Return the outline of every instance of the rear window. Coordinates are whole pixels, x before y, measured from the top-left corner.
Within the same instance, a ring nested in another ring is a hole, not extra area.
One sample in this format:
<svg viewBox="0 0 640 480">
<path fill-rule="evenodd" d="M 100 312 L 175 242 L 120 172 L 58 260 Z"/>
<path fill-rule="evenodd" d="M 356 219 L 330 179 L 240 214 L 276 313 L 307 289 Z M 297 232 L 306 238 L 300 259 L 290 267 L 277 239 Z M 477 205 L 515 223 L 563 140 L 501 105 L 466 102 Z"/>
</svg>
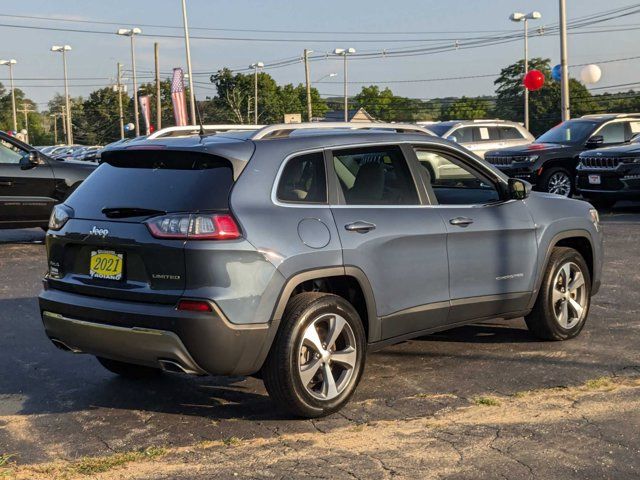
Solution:
<svg viewBox="0 0 640 480">
<path fill-rule="evenodd" d="M 179 151 L 133 151 L 120 150 L 108 152 L 103 158 L 103 162 L 80 186 L 65 203 L 74 209 L 76 218 L 103 218 L 102 209 L 141 209 L 165 212 L 178 212 L 210 210 L 228 210 L 228 198 L 233 182 L 233 170 L 229 161 L 221 157 L 199 153 Z"/>
</svg>

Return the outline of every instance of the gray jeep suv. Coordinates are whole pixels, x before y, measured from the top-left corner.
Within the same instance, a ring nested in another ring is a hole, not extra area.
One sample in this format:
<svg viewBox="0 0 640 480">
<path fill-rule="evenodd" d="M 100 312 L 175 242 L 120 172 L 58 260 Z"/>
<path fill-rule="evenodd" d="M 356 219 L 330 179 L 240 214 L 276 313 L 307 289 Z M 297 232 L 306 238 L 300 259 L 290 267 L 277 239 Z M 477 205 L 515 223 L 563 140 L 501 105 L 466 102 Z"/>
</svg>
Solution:
<svg viewBox="0 0 640 480">
<path fill-rule="evenodd" d="M 599 289 L 602 266 L 602 239 L 597 212 L 584 202 L 532 191 L 525 181 L 509 178 L 454 143 L 398 125 L 357 130 L 351 128 L 282 125 L 248 132 L 164 140 L 105 150 L 100 167 L 52 214 L 47 238 L 48 270 L 39 302 L 46 335 L 61 349 L 95 355 L 105 368 L 128 377 L 155 375 L 164 370 L 199 375 L 259 375 L 277 404 L 299 416 L 315 417 L 335 412 L 349 400 L 361 378 L 367 351 L 426 334 L 486 319 L 524 317 L 531 332 L 540 339 L 563 340 L 576 336 L 585 325 L 591 297 Z M 450 173 L 432 179 L 434 161 L 439 169 Z"/>
</svg>

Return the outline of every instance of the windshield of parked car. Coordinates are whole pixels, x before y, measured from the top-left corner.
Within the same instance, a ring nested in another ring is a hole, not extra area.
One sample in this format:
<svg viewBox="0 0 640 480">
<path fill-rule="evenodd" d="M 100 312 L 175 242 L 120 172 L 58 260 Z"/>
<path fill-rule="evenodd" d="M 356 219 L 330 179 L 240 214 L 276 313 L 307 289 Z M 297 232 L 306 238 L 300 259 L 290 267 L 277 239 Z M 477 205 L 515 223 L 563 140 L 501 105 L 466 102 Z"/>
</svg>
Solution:
<svg viewBox="0 0 640 480">
<path fill-rule="evenodd" d="M 558 125 L 537 138 L 534 143 L 551 143 L 571 145 L 583 143 L 585 142 L 597 126 L 599 122 L 583 120 L 569 120 Z"/>
<path fill-rule="evenodd" d="M 426 127 L 437 135 L 441 137 L 448 131 L 452 128 L 452 124 L 448 123 L 442 123 L 440 124 L 434 124 L 426 126 Z"/>
</svg>

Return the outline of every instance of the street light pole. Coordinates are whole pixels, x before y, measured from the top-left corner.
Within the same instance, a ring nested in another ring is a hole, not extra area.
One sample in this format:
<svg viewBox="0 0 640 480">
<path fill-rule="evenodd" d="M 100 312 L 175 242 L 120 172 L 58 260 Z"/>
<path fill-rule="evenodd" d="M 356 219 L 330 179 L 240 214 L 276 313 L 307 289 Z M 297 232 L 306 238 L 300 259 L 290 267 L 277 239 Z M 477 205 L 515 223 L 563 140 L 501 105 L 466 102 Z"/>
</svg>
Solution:
<svg viewBox="0 0 640 480">
<path fill-rule="evenodd" d="M 55 114 L 50 114 L 51 117 L 53 117 L 54 137 L 54 145 L 57 145 L 58 141 L 57 130 L 57 114 L 53 113 Z"/>
<path fill-rule="evenodd" d="M 51 47 L 51 51 L 56 52 L 62 53 L 63 62 L 64 80 L 65 99 L 66 115 L 66 140 L 68 145 L 73 145 L 73 138 L 70 102 L 69 96 L 67 71 L 66 52 L 71 50 L 71 46 L 67 45 L 59 46 L 55 45 Z"/>
<path fill-rule="evenodd" d="M 534 11 L 527 14 L 516 12 L 510 15 L 510 20 L 517 22 L 523 21 L 524 25 L 524 76 L 526 76 L 528 72 L 528 20 L 539 20 L 542 16 L 540 12 Z M 525 129 L 529 130 L 529 91 L 525 86 L 524 91 L 524 123 Z"/>
<path fill-rule="evenodd" d="M 121 81 L 122 75 L 122 64 L 118 62 L 117 65 L 117 89 L 119 112 L 120 139 L 125 139 L 124 128 L 124 120 L 122 98 L 122 85 Z"/>
<path fill-rule="evenodd" d="M 258 69 L 264 67 L 263 62 L 257 62 L 250 65 L 250 68 L 254 68 L 254 124 L 258 125 Z"/>
<path fill-rule="evenodd" d="M 336 48 L 333 53 L 337 55 L 343 55 L 344 83 L 344 122 L 348 122 L 348 67 L 347 56 L 356 52 L 355 48 Z"/>
<path fill-rule="evenodd" d="M 309 66 L 309 54 L 313 52 L 312 50 L 304 49 L 304 58 L 305 74 L 306 90 L 307 112 L 307 121 L 312 122 L 312 114 L 311 91 L 310 73 Z"/>
<path fill-rule="evenodd" d="M 187 15 L 186 8 L 186 0 L 182 0 L 183 21 L 185 41 L 186 57 L 187 61 L 187 65 L 190 94 L 190 102 L 191 124 L 196 125 L 197 123 L 196 118 L 195 97 L 193 83 L 192 67 L 191 63 L 190 44 Z"/>
<path fill-rule="evenodd" d="M 560 39 L 561 57 L 561 117 L 562 121 L 566 121 L 570 119 L 570 103 L 569 82 L 567 56 L 567 33 L 566 10 L 566 0 L 559 0 Z"/>
<path fill-rule="evenodd" d="M 135 27 L 130 29 L 118 29 L 117 34 L 130 37 L 131 49 L 132 72 L 134 103 L 134 116 L 135 132 L 136 136 L 140 136 L 139 119 L 138 94 L 136 71 L 135 42 L 135 36 L 143 32 L 140 28 Z"/>
<path fill-rule="evenodd" d="M 13 76 L 13 67 L 17 62 L 14 58 L 9 60 L 1 60 L 0 65 L 7 65 L 9 68 L 10 84 L 12 100 L 13 129 L 17 133 L 17 116 L 15 98 L 15 92 Z"/>
</svg>

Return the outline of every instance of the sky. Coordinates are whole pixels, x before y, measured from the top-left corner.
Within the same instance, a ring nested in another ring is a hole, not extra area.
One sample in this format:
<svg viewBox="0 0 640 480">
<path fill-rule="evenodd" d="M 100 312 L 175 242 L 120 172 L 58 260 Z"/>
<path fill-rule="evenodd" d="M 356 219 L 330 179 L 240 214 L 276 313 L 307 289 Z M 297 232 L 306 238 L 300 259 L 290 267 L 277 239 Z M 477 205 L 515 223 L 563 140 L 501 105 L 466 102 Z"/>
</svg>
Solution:
<svg viewBox="0 0 640 480">
<path fill-rule="evenodd" d="M 193 39 L 191 49 L 196 95 L 200 100 L 216 92 L 208 82 L 209 74 L 223 67 L 244 68 L 256 61 L 270 63 L 276 60 L 301 56 L 304 48 L 312 49 L 318 57 L 338 47 L 355 47 L 358 53 L 439 44 L 464 44 L 468 38 L 522 30 L 522 25 L 508 21 L 509 13 L 539 11 L 543 19 L 530 22 L 530 56 L 549 57 L 554 65 L 559 62 L 559 38 L 557 33 L 538 36 L 536 28 L 558 22 L 558 0 L 552 0 L 324 0 L 320 1 L 250 0 L 186 0 L 192 36 L 217 37 L 213 39 Z M 15 58 L 19 63 L 14 67 L 15 85 L 23 90 L 43 109 L 55 92 L 63 93 L 62 56 L 49 51 L 53 44 L 70 44 L 73 50 L 67 55 L 71 96 L 83 96 L 114 81 L 117 61 L 129 69 L 131 62 L 128 38 L 115 35 L 116 28 L 143 24 L 173 26 L 178 28 L 141 27 L 145 35 L 137 39 L 137 66 L 139 81 L 150 81 L 153 68 L 153 42 L 160 42 L 160 71 L 169 73 L 173 67 L 186 67 L 180 0 L 25 0 L 0 4 L 0 59 Z M 349 63 L 349 81 L 376 84 L 391 88 L 395 94 L 424 99 L 446 96 L 469 96 L 494 93 L 493 77 L 421 82 L 417 80 L 497 74 L 501 68 L 522 58 L 523 42 L 518 40 L 511 43 L 425 55 L 396 58 L 351 59 Z M 569 64 L 600 63 L 603 74 L 596 88 L 640 81 L 640 59 L 605 63 L 600 62 L 639 55 L 640 30 L 599 33 L 592 27 L 569 37 Z M 323 95 L 342 95 L 342 61 L 335 56 L 327 55 L 310 63 L 312 81 Z M 569 20 L 599 12 L 633 5 L 632 0 L 566 0 Z M 280 83 L 300 83 L 304 81 L 304 66 L 301 62 L 286 67 L 266 70 Z M 638 25 L 640 13 L 599 24 L 597 28 Z M 106 34 L 15 28 L 6 25 L 102 31 Z M 8 85 L 8 68 L 0 69 L 0 82 Z M 354 83 L 349 85 L 350 93 L 357 93 L 363 84 Z M 572 67 L 570 74 L 578 77 L 581 67 Z M 177 38 L 154 38 L 153 34 L 173 35 Z M 19 18 L 14 15 L 45 17 L 43 19 Z M 338 75 L 315 82 L 331 73 Z M 84 23 L 88 21 L 116 24 Z M 203 28 L 224 30 L 197 30 Z"/>
</svg>

